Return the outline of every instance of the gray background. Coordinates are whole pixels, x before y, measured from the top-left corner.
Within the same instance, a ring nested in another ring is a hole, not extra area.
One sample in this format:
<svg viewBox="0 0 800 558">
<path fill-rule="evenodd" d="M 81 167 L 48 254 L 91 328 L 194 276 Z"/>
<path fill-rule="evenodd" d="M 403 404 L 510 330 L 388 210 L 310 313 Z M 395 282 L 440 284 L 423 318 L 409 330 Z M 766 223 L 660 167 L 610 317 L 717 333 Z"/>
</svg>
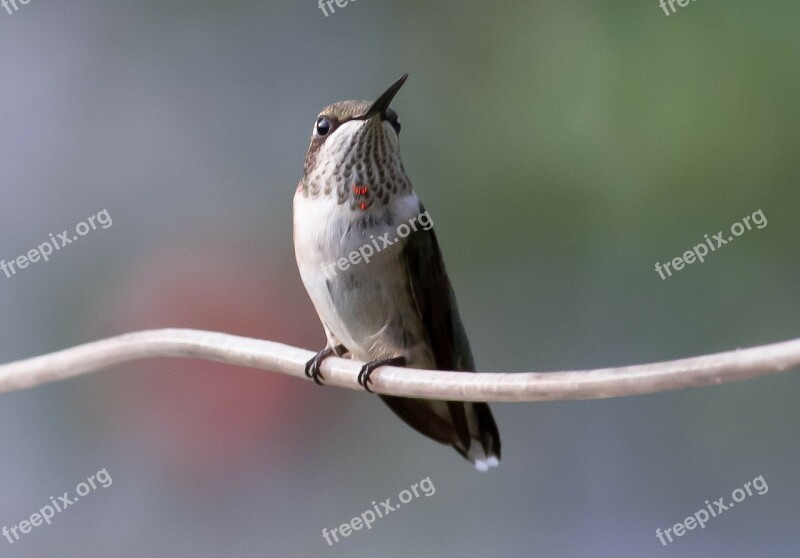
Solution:
<svg viewBox="0 0 800 558">
<path fill-rule="evenodd" d="M 480 370 L 521 371 L 602 367 L 682 357 L 800 337 L 798 146 L 800 135 L 800 9 L 795 2 L 697 1 L 667 17 L 656 2 L 401 2 L 358 0 L 326 18 L 313 2 L 87 2 L 64 4 L 33 0 L 12 16 L 0 10 L 0 259 L 12 259 L 106 208 L 114 226 L 96 231 L 0 283 L 0 363 L 132 330 L 169 326 L 214 329 L 319 349 L 325 338 L 296 272 L 291 241 L 291 201 L 316 113 L 329 101 L 374 97 L 405 71 L 410 79 L 393 104 L 401 117 L 404 164 L 432 216 Z M 793 373 L 719 387 L 612 400 L 537 404 L 493 404 L 505 448 L 499 470 L 479 475 L 456 454 L 411 432 L 374 397 L 275 375 L 200 362 L 154 360 L 0 398 L 0 527 L 14 525 L 104 467 L 113 479 L 111 487 L 93 492 L 12 546 L 0 537 L 0 556 L 387 556 L 795 556 L 800 503 L 798 435 L 800 375 Z M 319 535 L 428 476 L 437 490 L 331 547 Z M 770 487 L 663 549 L 654 535 L 761 474 Z M 760 208 L 769 222 L 663 281 L 653 269 Z"/>
</svg>

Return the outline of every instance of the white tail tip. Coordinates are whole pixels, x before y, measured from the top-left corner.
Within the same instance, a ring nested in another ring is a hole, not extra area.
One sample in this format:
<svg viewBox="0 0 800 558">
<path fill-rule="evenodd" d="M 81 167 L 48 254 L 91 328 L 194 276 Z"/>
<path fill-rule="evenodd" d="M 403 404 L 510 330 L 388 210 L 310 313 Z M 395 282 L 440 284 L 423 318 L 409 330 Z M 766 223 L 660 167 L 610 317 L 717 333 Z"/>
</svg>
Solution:
<svg viewBox="0 0 800 558">
<path fill-rule="evenodd" d="M 499 460 L 494 456 L 490 456 L 485 459 L 476 459 L 474 462 L 475 469 L 481 472 L 487 472 L 490 468 L 499 466 Z"/>
</svg>

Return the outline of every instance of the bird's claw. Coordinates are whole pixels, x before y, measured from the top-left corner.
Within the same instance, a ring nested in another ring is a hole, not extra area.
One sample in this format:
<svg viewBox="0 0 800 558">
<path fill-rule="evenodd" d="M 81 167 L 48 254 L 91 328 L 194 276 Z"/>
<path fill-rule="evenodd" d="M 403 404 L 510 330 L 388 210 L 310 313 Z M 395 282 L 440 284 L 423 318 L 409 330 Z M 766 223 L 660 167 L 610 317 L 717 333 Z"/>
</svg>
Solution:
<svg viewBox="0 0 800 558">
<path fill-rule="evenodd" d="M 368 392 L 373 393 L 368 384 L 371 382 L 370 375 L 377 369 L 383 366 L 407 366 L 407 359 L 403 356 L 399 357 L 396 357 L 372 361 L 364 365 L 361 369 L 358 376 L 358 384 L 364 388 Z"/>
<path fill-rule="evenodd" d="M 348 351 L 346 349 L 342 344 L 335 347 L 327 347 L 321 351 L 320 351 L 310 360 L 305 364 L 305 375 L 313 380 L 317 385 L 323 385 L 324 376 L 322 374 L 321 369 L 321 365 L 324 360 L 332 355 L 341 356 Z"/>
</svg>

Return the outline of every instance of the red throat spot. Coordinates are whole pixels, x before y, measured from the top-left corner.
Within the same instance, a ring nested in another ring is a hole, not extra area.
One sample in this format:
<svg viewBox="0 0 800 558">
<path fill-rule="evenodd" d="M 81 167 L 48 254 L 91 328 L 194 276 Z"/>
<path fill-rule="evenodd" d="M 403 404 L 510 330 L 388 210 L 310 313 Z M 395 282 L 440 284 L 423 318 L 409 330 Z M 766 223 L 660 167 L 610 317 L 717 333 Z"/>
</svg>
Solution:
<svg viewBox="0 0 800 558">
<path fill-rule="evenodd" d="M 357 198 L 359 197 L 364 198 L 368 195 L 369 189 L 369 185 L 364 185 L 352 184 L 352 190 L 354 194 Z M 363 211 L 367 209 L 368 204 L 366 200 L 362 199 L 362 201 L 357 206 Z"/>
</svg>

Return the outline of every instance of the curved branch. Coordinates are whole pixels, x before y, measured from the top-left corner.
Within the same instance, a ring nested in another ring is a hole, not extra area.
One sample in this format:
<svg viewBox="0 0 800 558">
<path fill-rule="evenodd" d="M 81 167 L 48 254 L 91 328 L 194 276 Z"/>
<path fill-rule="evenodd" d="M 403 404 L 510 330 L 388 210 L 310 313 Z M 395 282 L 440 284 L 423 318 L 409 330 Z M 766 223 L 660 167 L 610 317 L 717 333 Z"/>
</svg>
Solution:
<svg viewBox="0 0 800 558">
<path fill-rule="evenodd" d="M 721 384 L 785 371 L 800 366 L 800 338 L 763 346 L 665 362 L 590 370 L 542 373 L 476 373 L 435 371 L 387 367 L 382 367 L 372 375 L 372 388 L 376 393 L 423 398 L 472 401 L 542 401 L 610 398 Z M 130 361 L 153 358 L 195 358 L 277 372 L 304 379 L 304 365 L 315 353 L 279 343 L 220 333 L 187 329 L 161 329 L 135 332 L 0 366 L 0 393 L 12 392 L 87 374 Z M 362 391 L 356 379 L 362 363 L 346 359 L 332 357 L 323 361 L 322 370 L 327 384 Z"/>
</svg>

